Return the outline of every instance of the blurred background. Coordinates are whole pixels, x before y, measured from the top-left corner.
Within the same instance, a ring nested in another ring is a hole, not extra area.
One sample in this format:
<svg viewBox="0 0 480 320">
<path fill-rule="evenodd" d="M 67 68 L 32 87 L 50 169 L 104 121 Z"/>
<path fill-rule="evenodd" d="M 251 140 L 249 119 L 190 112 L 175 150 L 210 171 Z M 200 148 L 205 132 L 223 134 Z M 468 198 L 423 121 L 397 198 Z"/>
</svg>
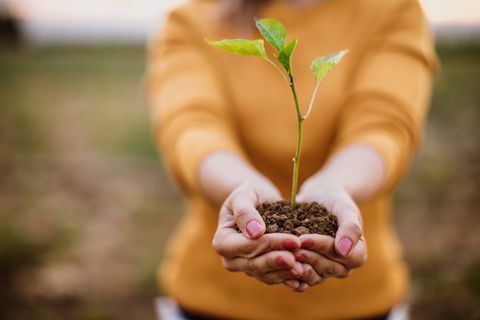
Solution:
<svg viewBox="0 0 480 320">
<path fill-rule="evenodd" d="M 162 257 L 164 243 L 182 212 L 182 199 L 171 185 L 152 143 L 148 111 L 143 93 L 146 41 L 161 24 L 165 13 L 181 1 L 165 0 L 0 0 L 0 319 L 154 319 L 152 299 L 162 291 L 155 282 L 155 270 Z M 474 0 L 449 1 L 423 0 L 422 4 L 435 31 L 442 68 L 436 83 L 432 106 L 425 135 L 426 141 L 407 178 L 395 194 L 395 220 L 413 276 L 411 307 L 413 319 L 480 319 L 480 64 L 480 3 Z"/>
</svg>

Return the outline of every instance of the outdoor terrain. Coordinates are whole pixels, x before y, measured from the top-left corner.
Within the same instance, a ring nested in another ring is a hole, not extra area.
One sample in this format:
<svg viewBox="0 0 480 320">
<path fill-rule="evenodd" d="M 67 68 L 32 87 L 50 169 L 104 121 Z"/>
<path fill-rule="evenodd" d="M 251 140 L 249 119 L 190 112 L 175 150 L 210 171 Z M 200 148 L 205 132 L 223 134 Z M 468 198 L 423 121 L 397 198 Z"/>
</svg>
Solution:
<svg viewBox="0 0 480 320">
<path fill-rule="evenodd" d="M 152 300 L 159 292 L 155 282 L 155 268 L 161 259 L 165 242 L 181 214 L 183 201 L 171 185 L 152 144 L 148 114 L 143 93 L 144 49 L 135 47 L 24 48 L 0 50 L 0 319 L 154 319 Z M 480 319 L 480 147 L 480 44 L 457 46 L 440 46 L 439 51 L 443 64 L 441 75 L 438 79 L 426 133 L 426 143 L 408 177 L 395 196 L 395 220 L 414 279 L 411 297 L 413 319 Z"/>
</svg>

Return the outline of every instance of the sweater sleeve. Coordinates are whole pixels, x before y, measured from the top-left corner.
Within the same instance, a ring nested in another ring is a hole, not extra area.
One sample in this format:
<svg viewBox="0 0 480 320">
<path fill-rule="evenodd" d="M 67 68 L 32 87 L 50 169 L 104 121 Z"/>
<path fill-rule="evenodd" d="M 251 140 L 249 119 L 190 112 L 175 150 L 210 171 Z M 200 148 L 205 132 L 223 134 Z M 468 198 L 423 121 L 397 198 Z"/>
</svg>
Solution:
<svg viewBox="0 0 480 320">
<path fill-rule="evenodd" d="M 197 29 L 191 25 L 191 20 L 174 10 L 167 18 L 165 26 L 153 42 L 150 49 L 148 72 L 148 86 L 149 104 L 152 112 L 155 138 L 164 160 L 183 190 L 188 193 L 200 191 L 197 179 L 197 172 L 200 162 L 211 152 L 222 150 L 226 150 L 242 154 L 241 148 L 235 133 L 233 120 L 228 110 L 228 100 L 220 78 L 218 70 L 213 61 L 207 46 Z"/>
<path fill-rule="evenodd" d="M 387 170 L 382 191 L 388 192 L 397 184 L 404 173 L 419 143 L 422 133 L 422 127 L 429 103 L 432 79 L 436 66 L 436 57 L 430 33 L 421 8 L 416 0 L 404 0 L 389 12 L 368 41 L 364 51 L 359 54 L 351 82 L 348 87 L 337 125 L 334 151 L 353 143 L 364 143 L 374 148 L 382 157 Z"/>
</svg>

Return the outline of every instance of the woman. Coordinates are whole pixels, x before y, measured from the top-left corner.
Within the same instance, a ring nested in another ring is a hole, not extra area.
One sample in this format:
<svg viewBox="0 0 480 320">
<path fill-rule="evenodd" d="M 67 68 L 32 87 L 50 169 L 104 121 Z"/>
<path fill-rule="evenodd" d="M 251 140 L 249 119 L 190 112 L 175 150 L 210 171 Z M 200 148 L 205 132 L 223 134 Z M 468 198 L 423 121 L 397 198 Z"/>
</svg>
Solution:
<svg viewBox="0 0 480 320">
<path fill-rule="evenodd" d="M 408 276 L 390 220 L 389 196 L 405 171 L 418 144 L 427 107 L 436 60 L 431 38 L 420 7 L 416 0 L 238 1 L 238 5 L 226 10 L 224 1 L 193 0 L 171 12 L 161 33 L 152 46 L 149 69 L 149 92 L 158 141 L 168 166 L 188 198 L 187 212 L 171 241 L 160 274 L 163 288 L 176 300 L 187 317 L 214 319 L 306 319 L 384 318 L 404 299 L 408 286 Z M 339 228 L 335 239 L 318 235 L 265 234 L 265 225 L 255 208 L 261 202 L 289 198 L 291 178 L 291 160 L 296 142 L 295 113 L 288 88 L 272 67 L 259 59 L 228 55 L 207 46 L 203 40 L 229 38 L 251 33 L 252 39 L 260 36 L 248 26 L 253 24 L 252 16 L 277 18 L 285 24 L 289 34 L 300 39 L 294 58 L 294 71 L 301 105 L 305 106 L 314 80 L 308 67 L 315 57 L 346 48 L 350 50 L 348 55 L 320 86 L 317 103 L 304 128 L 299 200 L 323 203 L 338 218 Z M 219 19 L 219 7 L 224 13 Z M 236 224 L 243 233 L 235 231 Z"/>
</svg>

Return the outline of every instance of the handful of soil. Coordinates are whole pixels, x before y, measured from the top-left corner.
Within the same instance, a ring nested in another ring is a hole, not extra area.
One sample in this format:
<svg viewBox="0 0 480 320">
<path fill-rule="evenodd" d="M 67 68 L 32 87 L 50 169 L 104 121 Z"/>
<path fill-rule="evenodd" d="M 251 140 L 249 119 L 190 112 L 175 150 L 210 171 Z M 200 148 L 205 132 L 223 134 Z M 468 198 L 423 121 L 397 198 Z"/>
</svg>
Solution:
<svg viewBox="0 0 480 320">
<path fill-rule="evenodd" d="M 300 203 L 293 209 L 289 201 L 278 201 L 276 202 L 265 202 L 256 208 L 259 212 L 266 224 L 266 233 L 284 233 L 293 234 L 299 236 L 303 234 L 315 233 L 335 237 L 338 227 L 337 221 L 336 217 L 329 213 L 324 206 L 316 202 Z"/>
</svg>

